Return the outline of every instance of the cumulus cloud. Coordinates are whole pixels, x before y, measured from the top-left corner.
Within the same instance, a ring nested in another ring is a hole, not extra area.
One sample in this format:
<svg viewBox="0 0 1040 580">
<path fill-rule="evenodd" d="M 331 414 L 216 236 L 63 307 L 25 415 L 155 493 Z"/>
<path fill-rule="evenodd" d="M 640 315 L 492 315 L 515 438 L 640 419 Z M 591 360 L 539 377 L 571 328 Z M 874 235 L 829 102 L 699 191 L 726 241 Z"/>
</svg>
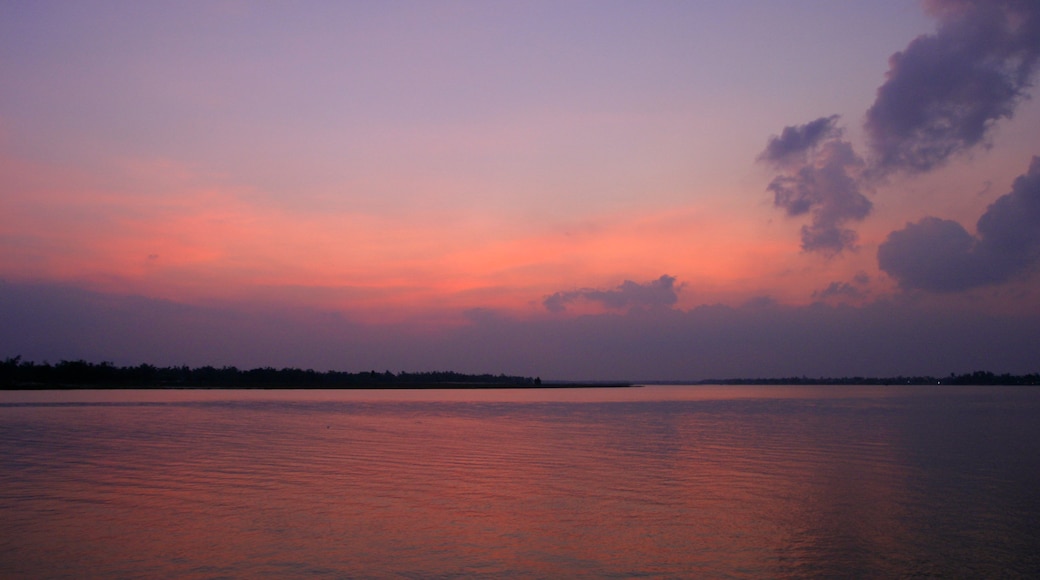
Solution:
<svg viewBox="0 0 1040 580">
<path fill-rule="evenodd" d="M 554 293 L 543 300 L 544 307 L 551 312 L 564 312 L 568 305 L 577 301 L 586 301 L 597 302 L 610 309 L 618 310 L 630 307 L 669 307 L 675 304 L 678 298 L 677 294 L 680 287 L 675 286 L 676 278 L 668 275 L 662 275 L 659 279 L 642 284 L 627 279 L 613 290 L 583 289 Z"/>
<path fill-rule="evenodd" d="M 861 192 L 861 179 L 864 163 L 847 141 L 842 140 L 842 131 L 837 125 L 838 115 L 816 119 L 803 125 L 785 127 L 781 134 L 770 139 L 759 160 L 771 164 L 782 173 L 773 179 L 767 189 L 774 194 L 774 206 L 784 209 L 788 216 L 811 215 L 811 222 L 801 228 L 802 250 L 833 255 L 856 246 L 857 234 L 844 226 L 848 221 L 861 221 L 872 211 L 872 203 Z"/>
<path fill-rule="evenodd" d="M 804 125 L 786 127 L 780 135 L 772 137 L 758 159 L 773 165 L 782 173 L 767 186 L 774 196 L 774 204 L 791 216 L 809 214 L 812 220 L 801 229 L 802 250 L 833 255 L 855 246 L 858 236 L 847 224 L 865 219 L 873 205 L 861 192 L 893 172 L 923 173 L 941 166 L 953 156 L 984 144 L 997 121 L 1012 117 L 1018 103 L 1026 97 L 1040 63 L 1040 3 L 1035 0 L 928 0 L 925 7 L 939 21 L 936 33 L 920 36 L 890 58 L 888 72 L 865 119 L 869 163 L 865 163 L 843 139 L 837 116 L 822 117 Z M 926 220 L 893 234 L 889 248 L 906 248 L 888 263 L 895 273 L 914 252 L 934 251 L 963 255 L 964 240 L 973 238 L 957 224 Z M 921 271 L 907 273 L 899 279 L 925 277 L 945 288 L 974 282 L 954 280 L 964 274 L 946 273 L 947 283 L 925 274 L 937 267 L 931 263 Z M 1000 279 L 1010 266 L 994 267 L 992 277 Z M 976 275 L 983 267 L 972 266 Z"/>
<path fill-rule="evenodd" d="M 792 165 L 805 165 L 809 152 L 824 140 L 841 136 L 841 130 L 837 125 L 839 118 L 838 114 L 827 117 L 823 117 L 802 125 L 785 127 L 779 136 L 773 136 L 769 139 L 766 149 L 759 155 L 759 160 L 769 162 L 782 167 Z"/>
<path fill-rule="evenodd" d="M 1033 0 L 932 0 L 926 5 L 939 22 L 937 33 L 916 38 L 905 49 L 891 56 L 885 83 L 878 89 L 875 102 L 867 113 L 865 126 L 872 151 L 874 168 L 880 175 L 893 171 L 926 172 L 942 164 L 950 157 L 984 143 L 991 128 L 999 120 L 1011 117 L 1018 102 L 1024 98 L 1040 59 L 1040 3 Z"/>
<path fill-rule="evenodd" d="M 978 220 L 974 236 L 957 222 L 931 217 L 927 217 L 890 234 L 878 249 L 878 262 L 880 269 L 896 279 L 903 288 L 943 292 L 957 291 L 1006 281 L 1040 263 L 1040 157 L 1034 157 L 1027 173 L 1016 179 L 1010 192 L 997 199 Z"/>
<path fill-rule="evenodd" d="M 869 276 L 863 272 L 858 272 L 849 282 L 837 281 L 831 282 L 826 288 L 819 290 L 813 292 L 812 297 L 816 300 L 822 302 L 843 302 L 849 300 L 855 301 L 863 299 L 867 296 L 867 292 L 866 288 L 870 280 Z"/>
</svg>

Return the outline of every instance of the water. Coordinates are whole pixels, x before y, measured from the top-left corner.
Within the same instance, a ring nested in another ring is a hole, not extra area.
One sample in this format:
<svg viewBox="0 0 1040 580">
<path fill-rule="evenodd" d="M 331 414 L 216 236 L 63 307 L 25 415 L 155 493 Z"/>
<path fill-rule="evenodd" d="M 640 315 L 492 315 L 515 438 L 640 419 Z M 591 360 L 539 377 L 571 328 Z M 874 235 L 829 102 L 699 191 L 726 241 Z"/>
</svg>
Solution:
<svg viewBox="0 0 1040 580">
<path fill-rule="evenodd" d="M 0 578 L 286 578 L 444 578 L 481 576 L 498 578 L 874 577 L 1039 577 L 1040 561 L 1040 389 L 920 387 L 651 387 L 635 389 L 504 391 L 174 391 L 2 393 L 0 401 Z"/>
</svg>

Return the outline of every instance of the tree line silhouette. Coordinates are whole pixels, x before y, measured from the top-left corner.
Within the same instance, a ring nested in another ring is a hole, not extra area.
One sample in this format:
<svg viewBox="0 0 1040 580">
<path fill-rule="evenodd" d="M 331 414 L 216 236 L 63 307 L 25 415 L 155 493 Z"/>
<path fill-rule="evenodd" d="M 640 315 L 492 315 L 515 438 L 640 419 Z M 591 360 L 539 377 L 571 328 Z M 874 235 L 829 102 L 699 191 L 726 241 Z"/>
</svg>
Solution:
<svg viewBox="0 0 1040 580">
<path fill-rule="evenodd" d="M 415 372 L 366 372 L 316 371 L 311 369 L 262 367 L 245 370 L 232 366 L 218 368 L 211 366 L 193 367 L 183 366 L 159 367 L 148 364 L 133 366 L 117 366 L 110 362 L 93 363 L 81 360 L 63 361 L 56 364 L 22 361 L 20 355 L 0 362 L 0 387 L 8 389 L 87 388 L 347 388 L 367 388 L 480 387 L 520 387 L 541 385 L 541 378 L 484 374 L 473 375 L 449 371 Z"/>
<path fill-rule="evenodd" d="M 232 366 L 215 367 L 211 366 L 194 367 L 182 366 L 159 367 L 148 364 L 133 366 L 117 366 L 110 362 L 93 363 L 83 360 L 35 363 L 17 356 L 0 362 L 0 389 L 145 388 L 236 388 L 325 389 L 348 388 L 428 388 L 531 387 L 542 386 L 542 379 L 520 376 L 481 374 L 466 374 L 450 371 L 406 372 L 368 372 L 316 371 L 311 369 L 262 367 L 245 370 Z M 923 376 L 811 378 L 807 377 L 710 379 L 697 381 L 653 381 L 640 384 L 793 385 L 1040 385 L 1040 373 L 1020 375 L 996 374 L 985 370 L 943 377 Z M 576 386 L 577 383 L 554 383 L 555 386 Z M 610 383 L 609 386 L 626 386 L 631 383 Z"/>
</svg>

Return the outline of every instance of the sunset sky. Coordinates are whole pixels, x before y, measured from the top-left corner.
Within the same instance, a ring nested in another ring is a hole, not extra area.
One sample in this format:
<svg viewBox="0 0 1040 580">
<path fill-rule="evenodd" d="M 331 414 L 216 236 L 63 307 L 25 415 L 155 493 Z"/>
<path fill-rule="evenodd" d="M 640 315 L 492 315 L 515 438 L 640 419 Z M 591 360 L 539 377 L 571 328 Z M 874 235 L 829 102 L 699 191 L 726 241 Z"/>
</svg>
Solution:
<svg viewBox="0 0 1040 580">
<path fill-rule="evenodd" d="M 82 358 L 119 364 L 281 366 L 339 370 L 499 372 L 555 379 L 691 379 L 763 376 L 893 375 L 1040 371 L 1040 140 L 1040 106 L 1034 85 L 1040 65 L 1040 4 L 1029 0 L 626 2 L 82 2 L 7 2 L 0 10 L 0 354 L 50 362 Z"/>
</svg>

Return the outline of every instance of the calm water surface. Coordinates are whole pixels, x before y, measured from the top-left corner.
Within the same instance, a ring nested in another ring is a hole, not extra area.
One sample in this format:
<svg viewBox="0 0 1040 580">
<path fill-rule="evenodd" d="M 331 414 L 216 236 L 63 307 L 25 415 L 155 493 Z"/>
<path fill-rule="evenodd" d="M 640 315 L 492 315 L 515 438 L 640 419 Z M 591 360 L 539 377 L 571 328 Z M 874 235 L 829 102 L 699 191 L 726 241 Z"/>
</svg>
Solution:
<svg viewBox="0 0 1040 580">
<path fill-rule="evenodd" d="M 60 392 L 0 393 L 0 578 L 239 578 L 330 577 L 334 578 L 793 577 L 1040 577 L 1040 388 L 868 387 L 661 387 L 627 389 L 464 391 L 289 391 Z"/>
</svg>

